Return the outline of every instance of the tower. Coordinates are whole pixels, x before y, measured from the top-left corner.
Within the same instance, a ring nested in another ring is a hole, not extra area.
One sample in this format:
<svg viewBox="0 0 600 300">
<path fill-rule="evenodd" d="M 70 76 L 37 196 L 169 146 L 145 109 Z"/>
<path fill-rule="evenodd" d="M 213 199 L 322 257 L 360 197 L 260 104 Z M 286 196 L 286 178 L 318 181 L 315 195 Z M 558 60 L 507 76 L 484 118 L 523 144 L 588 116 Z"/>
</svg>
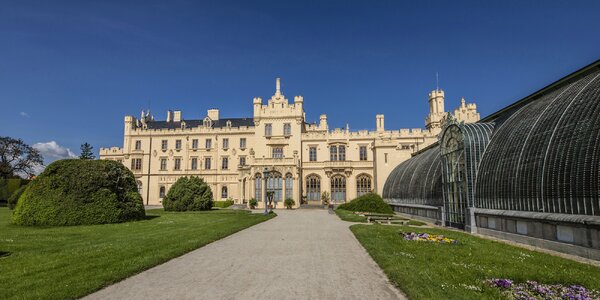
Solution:
<svg viewBox="0 0 600 300">
<path fill-rule="evenodd" d="M 444 106 L 444 90 L 437 89 L 429 93 L 428 98 L 430 112 L 425 121 L 427 129 L 441 128 L 441 122 L 444 117 L 445 113 Z"/>
</svg>

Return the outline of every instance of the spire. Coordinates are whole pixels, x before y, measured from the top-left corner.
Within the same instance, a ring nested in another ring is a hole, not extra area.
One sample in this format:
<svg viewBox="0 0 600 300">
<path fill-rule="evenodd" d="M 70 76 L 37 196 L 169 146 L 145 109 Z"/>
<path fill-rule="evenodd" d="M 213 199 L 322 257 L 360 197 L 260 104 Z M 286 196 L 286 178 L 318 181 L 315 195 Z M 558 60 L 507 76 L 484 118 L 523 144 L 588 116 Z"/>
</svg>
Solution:
<svg viewBox="0 0 600 300">
<path fill-rule="evenodd" d="M 276 95 L 280 95 L 281 94 L 280 87 L 280 79 L 278 76 L 276 79 Z"/>
</svg>

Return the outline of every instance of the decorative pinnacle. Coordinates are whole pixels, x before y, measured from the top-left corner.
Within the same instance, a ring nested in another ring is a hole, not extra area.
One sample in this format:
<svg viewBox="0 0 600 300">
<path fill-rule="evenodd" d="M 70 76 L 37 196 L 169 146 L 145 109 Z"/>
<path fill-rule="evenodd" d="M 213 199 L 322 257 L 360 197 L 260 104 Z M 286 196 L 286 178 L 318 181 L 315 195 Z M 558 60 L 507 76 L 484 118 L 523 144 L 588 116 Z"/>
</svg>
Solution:
<svg viewBox="0 0 600 300">
<path fill-rule="evenodd" d="M 277 95 L 281 94 L 280 87 L 280 79 L 278 76 L 276 79 L 276 93 Z"/>
</svg>

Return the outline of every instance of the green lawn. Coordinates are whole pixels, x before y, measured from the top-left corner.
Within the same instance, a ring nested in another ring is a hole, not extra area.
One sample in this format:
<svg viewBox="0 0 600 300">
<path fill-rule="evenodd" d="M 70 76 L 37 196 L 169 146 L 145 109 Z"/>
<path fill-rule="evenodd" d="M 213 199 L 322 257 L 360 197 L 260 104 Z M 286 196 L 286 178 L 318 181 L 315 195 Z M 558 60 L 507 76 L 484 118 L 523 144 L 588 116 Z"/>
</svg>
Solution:
<svg viewBox="0 0 600 300">
<path fill-rule="evenodd" d="M 367 221 L 366 217 L 355 214 L 351 211 L 344 210 L 342 209 L 336 209 L 335 212 L 338 216 L 341 219 L 345 221 L 366 223 Z"/>
<path fill-rule="evenodd" d="M 484 239 L 460 232 L 441 229 L 428 229 L 403 226 L 363 225 L 352 225 L 351 229 L 362 245 L 384 271 L 392 282 L 396 284 L 410 299 L 504 299 L 503 295 L 496 289 L 485 286 L 482 281 L 492 278 L 508 278 L 520 282 L 533 280 L 543 283 L 579 284 L 591 289 L 600 290 L 600 268 L 545 254 L 528 250 L 503 243 Z M 459 244 L 437 244 L 425 242 L 405 241 L 400 233 L 401 230 L 405 232 L 424 232 L 443 235 L 458 240 Z"/>
<path fill-rule="evenodd" d="M 53 227 L 39 228 L 10 225 L 10 211 L 6 208 L 0 208 L 0 252 L 7 251 L 12 254 L 0 258 L 0 299 L 60 299 L 80 297 L 156 265 L 273 217 L 233 210 L 216 210 L 204 212 L 181 212 L 173 213 L 160 210 L 147 210 L 147 220 L 118 224 L 64 227 Z M 226 257 L 209 257 L 215 261 Z"/>
<path fill-rule="evenodd" d="M 336 209 L 335 211 L 338 217 L 343 220 L 345 221 L 354 222 L 367 223 L 367 220 L 365 216 L 362 216 L 355 214 L 351 211 L 349 211 L 341 209 Z M 426 224 L 426 223 L 415 220 L 409 220 L 408 225 L 417 226 L 427 225 Z M 399 216 L 396 218 L 406 220 L 406 218 L 400 217 Z"/>
</svg>

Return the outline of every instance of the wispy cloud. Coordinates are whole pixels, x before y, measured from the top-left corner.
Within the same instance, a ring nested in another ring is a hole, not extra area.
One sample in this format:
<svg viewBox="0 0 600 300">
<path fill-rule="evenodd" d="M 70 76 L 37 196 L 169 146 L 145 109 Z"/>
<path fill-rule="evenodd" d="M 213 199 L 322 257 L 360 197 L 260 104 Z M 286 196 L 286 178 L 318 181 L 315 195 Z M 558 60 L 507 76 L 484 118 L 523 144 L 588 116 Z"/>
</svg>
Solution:
<svg viewBox="0 0 600 300">
<path fill-rule="evenodd" d="M 23 111 L 19 113 L 21 117 L 29 117 L 29 115 L 25 112 Z"/>
</svg>

